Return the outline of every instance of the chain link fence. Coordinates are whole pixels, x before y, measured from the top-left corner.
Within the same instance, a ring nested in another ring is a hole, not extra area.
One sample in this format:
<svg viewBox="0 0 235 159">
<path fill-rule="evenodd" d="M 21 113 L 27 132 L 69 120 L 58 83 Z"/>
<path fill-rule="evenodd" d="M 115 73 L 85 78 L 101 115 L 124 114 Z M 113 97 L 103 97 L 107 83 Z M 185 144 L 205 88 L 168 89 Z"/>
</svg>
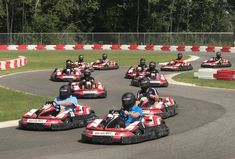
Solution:
<svg viewBox="0 0 235 159">
<path fill-rule="evenodd" d="M 45 45 L 64 44 L 93 44 L 97 43 L 104 44 L 140 44 L 167 45 L 207 45 L 224 46 L 222 45 L 232 46 L 234 45 L 235 37 L 233 32 L 184 32 L 180 33 L 176 32 L 170 33 L 13 33 L 9 34 L 5 33 L 0 33 L 0 44 L 3 45 L 7 44 L 10 45 L 16 45 L 23 44 L 34 45 L 41 44 Z"/>
</svg>

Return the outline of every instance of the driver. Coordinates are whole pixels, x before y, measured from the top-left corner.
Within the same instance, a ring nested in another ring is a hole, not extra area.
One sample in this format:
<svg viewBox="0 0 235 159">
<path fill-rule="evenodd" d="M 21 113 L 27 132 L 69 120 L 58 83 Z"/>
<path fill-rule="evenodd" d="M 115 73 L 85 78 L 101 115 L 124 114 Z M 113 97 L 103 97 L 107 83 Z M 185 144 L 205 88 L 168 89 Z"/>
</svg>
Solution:
<svg viewBox="0 0 235 159">
<path fill-rule="evenodd" d="M 136 99 L 134 94 L 129 92 L 128 92 L 124 94 L 123 93 L 122 100 L 122 111 L 120 112 L 120 116 L 124 119 L 125 123 L 125 126 L 127 126 L 136 121 L 141 121 L 142 117 L 141 118 L 142 114 L 142 108 L 139 108 L 141 107 L 135 105 Z"/>
<path fill-rule="evenodd" d="M 146 61 L 144 58 L 141 58 L 140 61 L 139 66 L 138 64 L 139 71 L 143 71 L 147 68 Z"/>
<path fill-rule="evenodd" d="M 153 90 L 149 90 L 147 94 L 147 102 L 140 106 L 151 106 L 149 107 L 153 106 L 156 107 L 159 102 L 160 98 L 158 95 L 157 96 Z"/>
<path fill-rule="evenodd" d="M 68 85 L 64 85 L 60 87 L 59 92 L 59 96 L 54 99 L 55 103 L 60 106 L 67 111 L 73 112 L 74 107 L 78 105 L 78 102 L 76 97 L 72 96 L 72 91 L 70 86 Z"/>
<path fill-rule="evenodd" d="M 66 67 L 63 71 L 63 73 L 68 74 L 74 74 L 74 65 L 72 61 L 70 60 L 66 60 Z"/>
<path fill-rule="evenodd" d="M 93 88 L 91 87 L 95 84 L 95 80 L 92 76 L 91 78 L 91 71 L 88 69 L 87 68 L 84 72 L 84 76 L 80 79 L 80 83 L 79 84 L 81 89 L 84 85 L 84 88 L 88 89 Z"/>
<path fill-rule="evenodd" d="M 176 58 L 175 62 L 182 63 L 184 62 L 183 55 L 183 54 L 179 52 L 177 55 L 177 60 Z"/>
<path fill-rule="evenodd" d="M 105 63 L 109 62 L 109 59 L 107 58 L 107 54 L 105 53 L 102 54 L 102 59 L 97 60 L 100 62 L 98 63 Z"/>
<path fill-rule="evenodd" d="M 222 52 L 216 52 L 216 57 L 214 59 L 218 62 L 222 60 L 221 53 Z"/>
<path fill-rule="evenodd" d="M 84 59 L 83 55 L 80 54 L 78 57 L 78 59 L 77 63 L 79 64 L 83 64 L 84 63 Z"/>
<path fill-rule="evenodd" d="M 155 98 L 158 98 L 158 92 L 156 88 L 150 87 L 150 82 L 148 78 L 144 77 L 140 82 L 141 91 L 140 89 L 137 93 L 137 99 L 139 102 L 142 98 L 143 101 L 144 97 L 146 99 L 148 94 L 150 93 L 148 92 L 152 92 L 151 94 L 155 96 Z"/>
<path fill-rule="evenodd" d="M 147 77 L 151 75 L 152 73 L 156 73 L 155 74 L 160 72 L 156 69 L 156 62 L 151 61 L 149 64 L 149 67 L 146 71 L 146 75 Z"/>
</svg>

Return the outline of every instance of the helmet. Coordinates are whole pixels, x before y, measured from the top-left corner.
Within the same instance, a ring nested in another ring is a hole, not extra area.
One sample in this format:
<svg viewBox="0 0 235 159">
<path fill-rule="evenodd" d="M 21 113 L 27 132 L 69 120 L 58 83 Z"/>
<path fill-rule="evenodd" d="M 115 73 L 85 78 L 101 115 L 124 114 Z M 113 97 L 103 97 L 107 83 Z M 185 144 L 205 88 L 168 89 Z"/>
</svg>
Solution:
<svg viewBox="0 0 235 159">
<path fill-rule="evenodd" d="M 83 55 L 79 55 L 78 60 L 79 62 L 83 62 L 84 58 L 83 59 Z"/>
<path fill-rule="evenodd" d="M 141 58 L 140 61 L 140 66 L 144 66 L 146 61 L 144 58 Z"/>
<path fill-rule="evenodd" d="M 102 59 L 105 60 L 107 59 L 107 54 L 105 53 L 102 54 Z"/>
<path fill-rule="evenodd" d="M 61 99 L 65 99 L 69 97 L 70 97 L 71 93 L 72 95 L 71 87 L 68 85 L 64 85 L 60 87 L 59 92 L 59 98 Z"/>
<path fill-rule="evenodd" d="M 87 68 L 84 72 L 84 77 L 90 77 L 91 75 L 91 71 L 88 69 Z"/>
<path fill-rule="evenodd" d="M 184 56 L 183 55 L 182 53 L 178 53 L 177 56 L 178 59 L 180 59 Z"/>
<path fill-rule="evenodd" d="M 155 103 L 156 97 L 156 95 L 158 100 L 159 98 L 158 93 L 157 95 L 153 89 L 150 89 L 147 93 L 147 97 L 150 104 L 151 105 Z"/>
<path fill-rule="evenodd" d="M 141 89 L 147 89 L 148 88 L 150 84 L 150 80 L 147 78 L 145 77 L 140 81 L 140 85 Z"/>
<path fill-rule="evenodd" d="M 128 92 L 124 94 L 123 93 L 122 100 L 122 106 L 124 110 L 129 110 L 133 105 L 134 107 L 134 105 L 136 101 L 135 95 L 132 93 Z"/>
<path fill-rule="evenodd" d="M 66 60 L 66 68 L 72 68 L 73 64 L 74 63 L 70 60 Z"/>
<path fill-rule="evenodd" d="M 216 57 L 220 58 L 221 56 L 221 52 L 216 52 Z"/>
<path fill-rule="evenodd" d="M 66 64 L 71 63 L 73 63 L 72 60 L 66 60 Z"/>
<path fill-rule="evenodd" d="M 149 68 L 151 69 L 155 69 L 156 67 L 156 63 L 152 61 L 149 63 Z"/>
</svg>

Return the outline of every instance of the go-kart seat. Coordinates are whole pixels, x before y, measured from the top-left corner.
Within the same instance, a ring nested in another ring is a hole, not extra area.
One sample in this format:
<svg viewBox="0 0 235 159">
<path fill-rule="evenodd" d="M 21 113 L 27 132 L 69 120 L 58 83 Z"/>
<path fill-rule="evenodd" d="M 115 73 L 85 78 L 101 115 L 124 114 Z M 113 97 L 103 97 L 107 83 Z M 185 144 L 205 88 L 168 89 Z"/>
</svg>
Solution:
<svg viewBox="0 0 235 159">
<path fill-rule="evenodd" d="M 123 118 L 119 117 L 118 117 L 114 119 L 109 122 L 106 126 L 108 128 L 125 128 L 125 122 Z"/>
</svg>

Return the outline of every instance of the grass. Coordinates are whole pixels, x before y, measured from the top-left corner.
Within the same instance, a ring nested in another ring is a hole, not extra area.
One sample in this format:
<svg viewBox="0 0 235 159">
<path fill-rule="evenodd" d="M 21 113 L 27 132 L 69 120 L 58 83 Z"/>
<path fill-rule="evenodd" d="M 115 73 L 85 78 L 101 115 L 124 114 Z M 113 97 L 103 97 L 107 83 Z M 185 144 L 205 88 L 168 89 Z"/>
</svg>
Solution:
<svg viewBox="0 0 235 159">
<path fill-rule="evenodd" d="M 11 73 L 27 71 L 32 70 L 49 69 L 53 69 L 57 67 L 59 68 L 64 67 L 66 59 L 70 59 L 76 61 L 79 54 L 84 54 L 84 61 L 91 62 L 101 58 L 101 53 L 105 52 L 108 54 L 108 58 L 118 62 L 120 66 L 127 66 L 134 65 L 138 64 L 140 58 L 144 57 L 148 62 L 152 61 L 161 62 L 165 62 L 170 60 L 175 59 L 176 55 L 171 53 L 170 54 L 164 53 L 137 51 L 129 52 L 131 51 L 8 51 L 4 51 L 0 53 L 0 60 L 14 59 L 21 55 L 27 57 L 28 61 L 26 66 L 15 69 L 4 70 L 0 71 L 0 75 L 10 74 Z M 31 95 L 16 91 L 3 88 L 0 87 L 0 95 L 1 93 L 0 100 L 1 98 L 0 107 L 0 121 L 5 121 L 9 120 L 18 119 L 21 117 L 23 113 L 28 111 L 33 108 L 38 108 L 48 100 L 48 98 Z M 188 56 L 185 57 L 188 58 Z"/>
<path fill-rule="evenodd" d="M 84 60 L 87 62 L 91 62 L 101 58 L 101 54 L 105 52 L 108 54 L 108 58 L 111 60 L 116 61 L 118 62 L 120 66 L 128 66 L 136 64 L 139 62 L 139 59 L 144 57 L 147 61 L 148 62 L 152 61 L 161 62 L 165 62 L 176 58 L 176 55 L 174 54 L 161 53 L 141 51 L 106 51 L 23 51 L 19 52 L 15 51 L 6 51 L 0 53 L 0 59 L 13 59 L 18 57 L 19 55 L 26 56 L 28 60 L 28 64 L 25 66 L 20 68 L 1 71 L 0 70 L 0 75 L 7 74 L 15 72 L 19 72 L 32 70 L 47 69 L 51 69 L 64 67 L 66 59 L 70 59 L 75 62 L 78 58 L 79 53 L 80 54 L 84 55 Z M 186 58 L 188 57 L 187 55 Z"/>
<path fill-rule="evenodd" d="M 186 72 L 188 73 L 184 73 L 174 76 L 176 77 L 173 77 L 174 80 L 187 83 L 191 83 L 195 84 L 199 86 L 204 86 L 213 87 L 222 88 L 231 89 L 235 89 L 235 82 L 234 80 L 232 81 L 219 80 L 207 79 L 198 79 L 198 78 L 193 76 L 193 72 Z"/>
<path fill-rule="evenodd" d="M 49 100 L 49 98 L 26 94 L 21 92 L 17 92 L 12 90 L 6 89 L 0 87 L 0 94 L 1 92 L 0 101 L 1 101 L 0 106 L 0 121 L 5 121 L 9 120 L 18 119 L 22 116 L 23 112 L 29 111 L 32 108 L 37 108 L 41 106 L 44 102 Z"/>
</svg>

